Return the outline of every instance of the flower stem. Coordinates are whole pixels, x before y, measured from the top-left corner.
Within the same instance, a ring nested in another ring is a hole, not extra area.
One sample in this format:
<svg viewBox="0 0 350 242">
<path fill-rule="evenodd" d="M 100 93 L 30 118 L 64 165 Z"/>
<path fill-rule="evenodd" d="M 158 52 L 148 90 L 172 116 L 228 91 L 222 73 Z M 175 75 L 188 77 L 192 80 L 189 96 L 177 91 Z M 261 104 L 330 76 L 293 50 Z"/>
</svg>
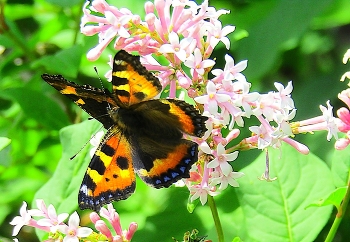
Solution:
<svg viewBox="0 0 350 242">
<path fill-rule="evenodd" d="M 216 205 L 213 197 L 209 195 L 208 196 L 208 203 L 211 210 L 215 225 L 218 237 L 218 242 L 224 242 L 224 236 L 221 224 L 218 213 Z"/>
<path fill-rule="evenodd" d="M 350 172 L 349 170 L 348 179 L 348 187 L 344 198 L 337 213 L 330 230 L 325 240 L 325 242 L 332 242 L 335 236 L 339 226 L 343 218 L 348 204 L 350 199 Z"/>
</svg>

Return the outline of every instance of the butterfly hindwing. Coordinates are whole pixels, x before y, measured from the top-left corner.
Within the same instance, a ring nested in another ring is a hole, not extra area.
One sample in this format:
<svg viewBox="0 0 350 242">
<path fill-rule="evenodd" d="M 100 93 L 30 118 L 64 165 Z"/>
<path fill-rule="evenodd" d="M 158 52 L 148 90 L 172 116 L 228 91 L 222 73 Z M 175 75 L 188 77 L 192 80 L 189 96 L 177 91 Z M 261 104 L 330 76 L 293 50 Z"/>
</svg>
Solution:
<svg viewBox="0 0 350 242">
<path fill-rule="evenodd" d="M 110 107 L 116 106 L 116 103 L 113 98 L 111 94 L 108 90 L 104 90 L 93 87 L 89 85 L 79 85 L 72 82 L 68 81 L 60 75 L 53 75 L 43 74 L 42 77 L 45 81 L 56 89 L 62 94 L 68 97 L 75 103 L 93 117 L 103 124 L 106 129 L 112 126 L 114 122 L 108 114 L 107 116 L 107 109 Z"/>
<path fill-rule="evenodd" d="M 135 175 L 132 160 L 132 149 L 126 136 L 116 127 L 112 127 L 107 133 L 97 149 L 89 165 L 81 186 L 78 197 L 79 207 L 83 209 L 89 208 L 98 211 L 101 206 L 116 200 L 122 200 L 127 198 L 135 191 Z"/>
<path fill-rule="evenodd" d="M 165 155 L 161 155 L 156 151 L 152 152 L 149 148 L 147 153 L 139 149 L 133 160 L 135 169 L 142 180 L 147 184 L 156 188 L 168 187 L 180 179 L 189 177 L 189 171 L 191 167 L 198 159 L 198 145 L 195 143 L 185 139 L 181 139 L 176 146 L 168 147 L 161 143 L 157 143 L 157 148 L 168 150 Z"/>
<path fill-rule="evenodd" d="M 201 115 L 198 110 L 191 105 L 182 100 L 170 99 L 163 99 L 159 101 L 165 104 L 169 105 L 169 113 L 175 116 L 179 123 L 180 124 L 178 128 L 183 132 L 193 136 L 202 137 L 206 131 L 205 121 L 209 118 Z"/>
<path fill-rule="evenodd" d="M 112 77 L 113 92 L 116 96 L 116 99 L 120 101 L 119 106 L 123 107 L 127 107 L 140 102 L 152 99 L 161 92 L 162 87 L 158 79 L 151 73 L 140 63 L 139 56 L 134 56 L 129 54 L 123 50 L 121 50 L 115 55 L 114 59 Z"/>
</svg>

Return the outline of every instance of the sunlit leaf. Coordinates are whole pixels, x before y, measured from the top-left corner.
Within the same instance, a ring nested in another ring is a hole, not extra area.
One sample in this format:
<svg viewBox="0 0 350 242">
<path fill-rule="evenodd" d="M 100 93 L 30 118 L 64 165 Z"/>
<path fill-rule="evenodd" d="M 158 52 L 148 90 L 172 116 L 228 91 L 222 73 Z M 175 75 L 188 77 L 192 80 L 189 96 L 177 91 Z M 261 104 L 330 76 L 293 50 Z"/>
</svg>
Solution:
<svg viewBox="0 0 350 242">
<path fill-rule="evenodd" d="M 338 187 L 342 187 L 347 186 L 349 177 L 350 169 L 350 158 L 349 160 L 350 154 L 350 149 L 346 149 L 344 150 L 338 151 L 334 151 L 334 153 L 332 161 L 332 168 L 331 166 L 333 181 L 334 179 L 334 184 Z"/>
<path fill-rule="evenodd" d="M 0 137 L 0 151 L 4 149 L 6 147 L 11 143 L 11 140 L 9 138 L 5 137 Z"/>
<path fill-rule="evenodd" d="M 82 123 L 63 128 L 60 133 L 60 138 L 63 148 L 62 156 L 53 175 L 52 176 L 49 181 L 36 192 L 33 202 L 33 206 L 35 206 L 35 199 L 43 199 L 46 204 L 53 204 L 58 212 L 59 213 L 66 212 L 70 213 L 78 208 L 78 191 L 89 162 L 91 158 L 89 154 L 91 147 L 92 146 L 88 144 L 84 146 L 90 139 L 92 134 L 96 132 L 101 125 L 97 121 L 89 120 Z M 76 154 L 78 155 L 72 160 L 69 159 Z M 38 231 L 39 235 L 43 235 L 42 231 Z"/>
<path fill-rule="evenodd" d="M 306 156 L 299 153 L 289 146 L 283 146 L 282 153 L 277 150 L 269 150 L 271 177 L 277 177 L 276 181 L 270 182 L 262 181 L 257 178 L 264 172 L 265 158 L 264 152 L 252 163 L 240 171 L 245 173 L 245 176 L 239 179 L 240 188 L 233 190 L 236 192 L 239 205 L 239 209 L 230 214 L 231 231 L 227 231 L 229 234 L 238 236 L 244 241 L 260 241 L 261 237 L 266 241 L 313 241 L 327 222 L 332 210 L 332 206 L 322 207 L 311 207 L 305 210 L 305 207 L 316 200 L 326 196 L 334 189 L 329 168 L 319 158 L 312 154 Z M 225 201 L 229 204 L 233 202 L 226 197 Z"/>
<path fill-rule="evenodd" d="M 334 205 L 338 210 L 339 212 L 339 207 L 345 195 L 348 188 L 349 187 L 340 187 L 342 188 L 338 188 L 328 195 L 325 199 L 321 199 L 316 202 L 312 203 L 306 207 L 306 208 L 314 206 L 318 207 L 330 205 Z"/>
<path fill-rule="evenodd" d="M 26 88 L 12 88 L 1 91 L 0 95 L 7 97 L 18 102 L 21 107 L 23 111 L 27 116 L 32 118 L 45 125 L 54 129 L 59 129 L 66 126 L 70 123 L 67 116 L 59 106 L 57 103 L 48 98 L 40 92 L 38 91 Z"/>
<path fill-rule="evenodd" d="M 80 63 L 82 54 L 82 47 L 77 45 L 70 48 L 59 51 L 55 54 L 50 56 L 45 56 L 43 57 L 34 64 L 38 65 L 37 64 L 43 65 L 50 74 L 60 74 L 64 76 L 71 77 L 76 77 L 78 73 Z"/>
</svg>

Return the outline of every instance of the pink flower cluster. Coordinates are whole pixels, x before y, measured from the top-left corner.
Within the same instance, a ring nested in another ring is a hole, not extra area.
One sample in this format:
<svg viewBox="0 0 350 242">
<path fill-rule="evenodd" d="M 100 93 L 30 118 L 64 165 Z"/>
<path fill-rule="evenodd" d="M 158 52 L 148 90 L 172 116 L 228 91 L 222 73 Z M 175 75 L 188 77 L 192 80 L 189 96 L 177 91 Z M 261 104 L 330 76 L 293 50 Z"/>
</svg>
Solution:
<svg viewBox="0 0 350 242">
<path fill-rule="evenodd" d="M 337 115 L 339 119 L 338 126 L 339 131 L 345 134 L 346 135 L 342 138 L 338 139 L 335 144 L 335 148 L 339 150 L 341 150 L 347 147 L 350 143 L 350 110 L 349 112 L 350 106 L 350 88 L 347 89 L 338 94 L 338 98 L 344 102 L 347 106 L 349 108 L 341 107 L 341 108 L 337 110 Z"/>
<path fill-rule="evenodd" d="M 101 219 L 101 217 L 95 212 L 91 212 L 90 217 L 91 221 L 95 224 L 95 228 L 110 241 L 115 242 L 124 242 L 131 241 L 132 238 L 138 227 L 136 223 L 132 222 L 129 226 L 128 230 L 123 231 L 121 227 L 119 214 L 116 212 L 112 205 L 113 204 L 108 204 L 107 209 L 103 207 L 102 207 L 100 211 L 100 215 L 104 218 L 111 224 L 113 229 L 114 229 L 116 235 L 113 235 L 110 229 L 107 225 L 105 221 Z"/>
<path fill-rule="evenodd" d="M 99 215 L 94 212 L 90 214 L 91 221 L 94 223 L 95 227 L 100 233 L 94 232 L 91 228 L 79 226 L 80 220 L 78 213 L 76 212 L 70 215 L 67 213 L 57 214 L 55 207 L 51 204 L 47 207 L 43 200 L 39 199 L 36 202 L 38 209 L 27 210 L 27 203 L 24 201 L 20 211 L 20 216 L 17 216 L 9 223 L 14 226 L 13 236 L 17 236 L 20 230 L 23 226 L 30 226 L 45 231 L 49 233 L 48 239 L 44 242 L 56 242 L 60 241 L 67 242 L 77 242 L 82 240 L 82 238 L 87 238 L 83 241 L 97 241 L 126 242 L 130 241 L 137 228 L 137 223 L 131 223 L 127 231 L 122 231 L 120 223 L 119 216 L 115 211 L 111 204 L 108 205 L 108 209 L 102 208 L 100 212 L 101 216 L 108 220 L 111 224 L 117 235 L 113 236 L 110 230 L 106 225 L 104 221 L 100 219 Z M 69 217 L 67 225 L 64 221 Z M 38 219 L 34 219 L 33 217 L 42 217 Z M 15 241 L 19 241 L 16 238 Z"/>
<path fill-rule="evenodd" d="M 114 46 L 115 50 L 137 51 L 140 55 L 144 66 L 159 78 L 164 88 L 169 87 L 168 98 L 192 99 L 208 118 L 207 124 L 208 132 L 201 138 L 185 136 L 199 144 L 200 154 L 199 161 L 191 168 L 190 177 L 183 182 L 189 187 L 192 201 L 199 198 L 202 204 L 206 203 L 208 195 L 214 196 L 218 194 L 229 185 L 235 187 L 239 186 L 236 179 L 242 177 L 243 173 L 234 171 L 230 163 L 238 157 L 238 151 L 258 148 L 264 150 L 270 147 L 279 149 L 283 143 L 290 145 L 303 154 L 309 154 L 308 147 L 294 140 L 294 134 L 319 130 L 328 130 L 328 140 L 333 136 L 337 137 L 337 132 L 348 129 L 345 125 L 343 129 L 339 129 L 339 119 L 333 118 L 332 108 L 328 102 L 328 108 L 321 106 L 322 116 L 305 121 L 292 123 L 296 111 L 291 94 L 293 87 L 290 81 L 285 88 L 281 83 L 275 83 L 276 90 L 264 94 L 250 91 L 251 85 L 241 72 L 247 67 L 247 60 L 236 63 L 230 55 L 224 55 L 225 65 L 223 69 L 213 69 L 216 62 L 210 57 L 214 49 L 221 42 L 226 49 L 230 49 L 230 41 L 227 36 L 235 30 L 234 26 L 223 26 L 219 20 L 220 15 L 230 12 L 226 10 L 218 10 L 208 5 L 208 0 L 199 5 L 193 1 L 187 0 L 158 0 L 144 3 L 145 15 L 144 20 L 127 9 L 119 9 L 108 4 L 103 0 L 94 0 L 91 4 L 87 2 L 84 7 L 84 15 L 81 22 L 81 32 L 88 36 L 98 34 L 100 43 L 87 54 L 88 59 L 93 60 L 99 58 L 104 49 L 114 40 Z M 244 119 L 254 117 L 259 125 L 248 127 L 253 135 L 236 142 L 236 140 L 245 124 Z M 342 119 L 344 124 L 349 124 Z"/>
<path fill-rule="evenodd" d="M 331 106 L 329 101 L 327 101 L 327 108 L 321 105 L 319 106 L 323 114 L 324 115 L 302 121 L 293 123 L 291 125 L 294 134 L 312 132 L 322 130 L 328 131 L 327 140 L 329 141 L 333 136 L 336 140 L 335 145 L 335 149 L 340 150 L 345 149 L 350 143 L 350 88 L 347 88 L 338 94 L 338 98 L 346 104 L 348 108 L 344 107 L 339 108 L 336 112 L 338 118 L 333 116 L 333 107 Z M 343 63 L 346 64 L 350 58 L 350 48 L 345 54 L 343 59 Z M 341 78 L 340 81 L 345 81 L 346 78 L 350 80 L 350 72 L 346 72 Z M 338 138 L 338 133 L 343 133 L 345 137 Z M 350 83 L 347 85 L 350 87 Z"/>
<path fill-rule="evenodd" d="M 342 138 L 338 139 L 335 144 L 335 148 L 339 150 L 346 148 L 350 143 L 350 92 L 350 88 L 347 89 L 338 94 L 338 98 L 344 102 L 346 104 L 348 108 L 343 107 L 338 110 L 337 111 L 337 115 L 339 119 L 338 126 L 339 131 L 345 134 L 346 135 Z M 345 64 L 349 61 L 350 57 L 350 50 L 349 48 L 345 54 L 344 53 L 343 63 Z M 347 72 L 341 77 L 341 81 L 344 81 L 346 78 L 350 80 L 350 71 L 348 72 Z M 348 86 L 350 87 L 350 83 L 349 81 Z"/>
</svg>

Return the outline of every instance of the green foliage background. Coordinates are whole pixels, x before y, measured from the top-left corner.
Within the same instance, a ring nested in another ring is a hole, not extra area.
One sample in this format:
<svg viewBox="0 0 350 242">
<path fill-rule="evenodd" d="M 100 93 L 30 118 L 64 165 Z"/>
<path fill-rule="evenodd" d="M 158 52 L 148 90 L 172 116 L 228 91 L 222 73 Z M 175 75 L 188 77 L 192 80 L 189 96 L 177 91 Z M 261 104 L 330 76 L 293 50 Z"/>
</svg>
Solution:
<svg viewBox="0 0 350 242">
<path fill-rule="evenodd" d="M 86 52 L 97 43 L 97 36 L 86 37 L 78 32 L 84 1 L 78 0 L 20 0 L 0 0 L 4 7 L 0 14 L 4 17 L 9 30 L 0 29 L 0 44 L 4 49 L 0 56 L 0 138 L 0 188 L 0 241 L 11 241 L 12 226 L 8 224 L 17 213 L 24 200 L 31 204 L 34 198 L 43 198 L 47 204 L 54 203 L 59 212 L 71 212 L 77 209 L 77 192 L 89 160 L 89 146 L 85 147 L 73 161 L 69 160 L 90 138 L 101 127 L 96 121 L 84 121 L 89 116 L 40 79 L 42 73 L 61 74 L 71 81 L 83 84 L 100 85 L 92 66 L 96 66 L 102 76 L 108 69 L 108 54 L 115 54 L 113 49 L 106 50 L 97 62 L 92 63 L 86 60 Z M 348 68 L 341 63 L 344 52 L 350 47 L 350 0 L 300 0 L 260 1 L 238 0 L 228 1 L 212 0 L 209 5 L 231 10 L 231 14 L 220 17 L 224 25 L 235 25 L 237 29 L 230 37 L 231 45 L 230 53 L 237 62 L 248 58 L 248 67 L 244 72 L 254 91 L 266 92 L 275 88 L 272 84 L 276 81 L 286 84 L 293 79 L 294 90 L 292 94 L 297 110 L 296 121 L 320 115 L 319 105 L 329 100 L 338 109 L 342 104 L 336 96 L 346 85 L 339 82 L 340 77 Z M 235 169 L 247 175 L 239 180 L 240 188 L 229 188 L 215 198 L 227 241 L 231 241 L 236 235 L 245 241 L 323 241 L 336 211 L 330 206 L 320 208 L 308 205 L 326 197 L 337 187 L 345 186 L 349 167 L 349 150 L 334 152 L 333 141 L 327 143 L 325 132 L 312 135 L 300 135 L 295 137 L 309 146 L 312 154 L 304 156 L 285 145 L 281 155 L 278 151 L 270 152 L 272 176 L 278 176 L 277 182 L 268 183 L 256 179 L 264 172 L 265 155 L 258 151 L 241 152 L 238 159 L 232 164 Z M 172 237 L 180 240 L 185 232 L 195 228 L 212 240 L 216 240 L 215 230 L 209 208 L 199 205 L 191 215 L 186 208 L 188 192 L 185 188 L 153 189 L 138 181 L 136 193 L 127 200 L 115 203 L 125 229 L 132 220 L 140 225 L 133 241 L 172 241 Z M 118 7 L 126 7 L 142 16 L 144 0 L 120 1 L 107 1 Z M 350 220 L 348 211 L 334 241 L 343 241 L 350 236 L 349 226 Z M 23 228 L 18 238 L 22 241 L 39 241 L 31 228 Z M 227 51 L 222 44 L 214 53 L 217 63 L 216 68 L 223 67 L 224 56 Z M 87 213 L 80 211 L 83 225 L 88 222 Z M 243 131 L 238 140 L 250 134 Z"/>
</svg>

